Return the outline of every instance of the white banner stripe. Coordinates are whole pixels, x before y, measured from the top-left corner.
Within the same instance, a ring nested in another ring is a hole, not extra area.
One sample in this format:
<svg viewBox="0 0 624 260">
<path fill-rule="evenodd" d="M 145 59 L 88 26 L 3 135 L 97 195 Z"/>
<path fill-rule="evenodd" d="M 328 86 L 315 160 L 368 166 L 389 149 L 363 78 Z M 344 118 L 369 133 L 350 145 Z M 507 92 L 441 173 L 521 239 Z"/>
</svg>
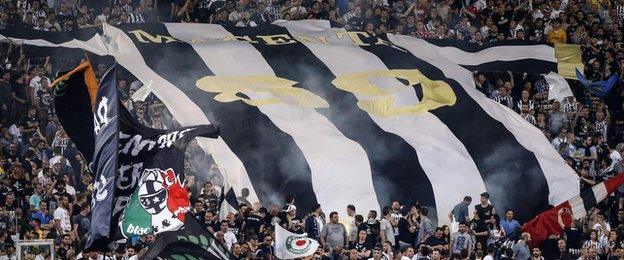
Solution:
<svg viewBox="0 0 624 260">
<path fill-rule="evenodd" d="M 443 56 L 457 64 L 464 65 L 478 65 L 490 62 L 499 61 L 512 61 L 526 59 L 534 59 L 552 62 L 557 62 L 557 61 L 554 55 L 554 48 L 549 46 L 543 45 L 519 46 L 500 46 L 492 47 L 476 52 L 466 52 L 458 48 L 447 46 L 443 47 L 434 45 L 423 40 L 422 39 L 412 38 L 412 41 L 429 44 L 436 53 Z"/>
<path fill-rule="evenodd" d="M 124 32 L 114 27 L 105 25 L 104 32 L 110 39 L 108 46 L 108 52 L 116 58 L 118 63 L 124 67 L 142 82 L 154 82 L 151 86 L 152 91 L 163 103 L 181 125 L 186 126 L 210 123 L 206 116 L 197 105 L 194 104 L 183 92 L 149 68 L 137 48 Z M 253 202 L 258 200 L 256 193 L 252 186 L 244 166 L 240 160 L 230 149 L 220 136 L 218 139 L 202 138 L 198 138 L 199 145 L 210 153 L 223 174 L 235 191 L 239 191 L 243 188 L 248 188 L 250 192 L 249 200 Z"/>
<path fill-rule="evenodd" d="M 401 137 L 417 151 L 419 161 L 432 185 L 435 198 L 439 223 L 445 223 L 449 222 L 446 216 L 458 202 L 468 195 L 474 198 L 478 198 L 480 193 L 486 191 L 485 186 L 474 162 L 463 145 L 438 118 L 428 112 L 423 114 L 414 116 L 402 115 L 389 117 L 370 115 L 373 120 L 383 129 L 388 132 L 393 133 Z M 351 45 L 350 41 L 346 37 L 341 40 L 337 39 L 336 33 L 344 30 L 336 29 L 314 32 L 308 30 L 304 25 L 290 26 L 290 23 L 278 23 L 287 28 L 291 34 L 311 36 L 316 38 L 325 36 L 333 44 L 329 45 L 314 43 L 304 43 L 335 75 L 345 75 L 350 73 L 388 69 L 376 56 Z M 394 96 L 399 104 L 414 104 L 419 102 L 414 90 L 407 89 Z M 386 86 L 403 86 L 397 79 L 378 83 Z M 440 158 L 444 158 L 444 163 L 440 163 Z M 362 96 L 357 95 L 359 100 L 363 100 Z"/>
<path fill-rule="evenodd" d="M 572 209 L 573 217 L 576 219 L 580 219 L 586 216 L 587 214 L 583 201 L 581 197 L 577 195 L 568 201 L 569 204 Z"/>
<path fill-rule="evenodd" d="M 592 189 L 593 192 L 597 203 L 599 203 L 606 198 L 607 198 L 608 194 L 608 192 L 604 183 L 605 182 L 602 182 L 598 184 L 593 186 Z"/>
<path fill-rule="evenodd" d="M 353 204 L 356 208 L 366 210 L 380 208 L 373 186 L 372 176 L 368 158 L 363 148 L 355 142 L 347 138 L 326 118 L 312 108 L 304 108 L 284 103 L 279 103 L 257 107 L 261 112 L 269 117 L 278 128 L 291 136 L 304 154 L 312 173 L 312 184 L 318 201 L 327 212 L 336 211 L 341 213 L 346 205 Z M 275 76 L 274 72 L 257 50 L 250 43 L 240 42 L 234 42 L 226 43 L 213 42 L 209 43 L 193 43 L 193 47 L 213 73 L 218 76 Z M 205 40 L 219 39 L 234 36 L 221 27 L 202 24 L 166 24 L 169 32 L 177 39 L 188 42 L 198 42 L 193 40 Z M 244 94 L 252 98 L 266 98 L 263 93 L 245 90 Z M 350 187 L 347 189 L 337 190 L 333 187 Z M 226 44 L 233 47 L 226 48 Z"/>
<path fill-rule="evenodd" d="M 458 66 L 452 66 L 453 61 L 449 60 L 438 54 L 434 45 L 405 36 L 397 36 L 388 34 L 388 39 L 395 44 L 408 50 L 415 56 L 430 63 L 438 68 L 444 73 L 446 77 L 454 79 L 462 85 L 468 94 L 493 118 L 500 122 L 516 137 L 517 141 L 521 144 L 528 150 L 534 153 L 543 172 L 548 183 L 549 191 L 549 203 L 552 205 L 557 205 L 567 200 L 571 197 L 579 194 L 579 187 L 578 178 L 574 172 L 565 162 L 557 152 L 551 146 L 543 145 L 549 142 L 540 130 L 529 123 L 512 110 L 504 107 L 485 96 L 476 89 L 472 76 L 470 72 Z M 511 50 L 501 55 L 504 56 L 512 52 Z"/>
</svg>

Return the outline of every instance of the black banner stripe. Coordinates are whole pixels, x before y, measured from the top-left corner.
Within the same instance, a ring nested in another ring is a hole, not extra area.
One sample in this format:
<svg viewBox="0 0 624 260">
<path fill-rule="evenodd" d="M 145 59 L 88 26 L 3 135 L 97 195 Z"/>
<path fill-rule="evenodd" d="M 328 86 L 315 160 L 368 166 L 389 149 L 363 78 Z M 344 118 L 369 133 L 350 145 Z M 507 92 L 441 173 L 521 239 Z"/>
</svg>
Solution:
<svg viewBox="0 0 624 260">
<path fill-rule="evenodd" d="M 586 191 L 585 192 L 581 192 L 580 196 L 583 202 L 583 206 L 586 212 L 590 212 L 591 209 L 596 206 L 599 201 L 597 201 L 595 194 L 591 188 L 590 189 L 586 189 Z M 601 185 L 603 184 L 599 184 L 597 185 Z"/>
<path fill-rule="evenodd" d="M 215 94 L 202 91 L 196 87 L 196 81 L 205 76 L 214 75 L 190 44 L 176 41 L 168 43 L 146 43 L 138 41 L 129 31 L 140 29 L 152 35 L 171 36 L 164 24 L 146 24 L 144 25 L 126 25 L 121 28 L 133 41 L 141 53 L 149 67 L 162 77 L 178 87 L 205 113 L 210 122 L 221 128 L 221 136 L 232 151 L 243 163 L 261 203 L 267 205 L 280 202 L 283 198 L 279 194 L 293 194 L 298 204 L 310 206 L 314 205 L 317 201 L 312 185 L 310 168 L 302 152 L 291 136 L 283 132 L 272 123 L 269 118 L 254 107 L 239 101 L 224 103 L 213 100 Z M 304 211 L 310 209 L 303 206 Z"/>
<path fill-rule="evenodd" d="M 488 115 L 484 110 L 463 88 L 457 81 L 445 77 L 440 69 L 416 57 L 409 52 L 386 46 L 372 44 L 377 41 L 376 37 L 360 38 L 370 45 L 360 47 L 375 55 L 390 69 L 417 69 L 430 79 L 445 81 L 451 86 L 457 98 L 456 105 L 441 107 L 430 112 L 440 119 L 463 144 L 473 159 L 482 177 L 493 204 L 501 213 L 508 208 L 514 209 L 520 221 L 526 221 L 548 207 L 548 185 L 543 172 L 534 154 L 521 145 L 502 123 Z"/>
<path fill-rule="evenodd" d="M 13 38 L 18 40 L 44 40 L 49 42 L 53 44 L 60 44 L 68 42 L 75 40 L 83 41 L 87 41 L 91 39 L 97 35 L 101 31 L 100 27 L 92 27 L 82 28 L 78 30 L 70 31 L 61 33 L 57 32 L 43 31 L 16 27 L 12 27 L 4 30 L 0 30 L 0 35 Z"/>
<path fill-rule="evenodd" d="M 431 208 L 430 214 L 435 220 L 435 201 L 431 184 L 419 163 L 418 157 L 414 148 L 397 135 L 387 132 L 380 128 L 366 112 L 357 107 L 357 98 L 351 93 L 336 88 L 331 82 L 335 77 L 328 67 L 304 45 L 300 43 L 277 45 L 260 44 L 252 44 L 265 59 L 277 76 L 298 82 L 296 86 L 313 92 L 329 102 L 329 108 L 320 108 L 316 110 L 329 120 L 348 138 L 358 143 L 364 150 L 369 158 L 374 188 L 380 205 L 389 205 L 394 199 L 403 203 L 410 203 L 417 201 Z M 227 27 L 226 29 L 236 36 L 247 36 L 254 40 L 257 35 L 286 35 L 293 37 L 286 28 L 273 25 L 256 27 L 252 30 L 238 27 Z"/>
<path fill-rule="evenodd" d="M 508 71 L 517 72 L 525 72 L 529 74 L 533 74 L 538 75 L 543 74 L 547 74 L 550 72 L 558 72 L 558 67 L 556 62 L 554 62 L 536 59 L 520 59 L 522 60 L 506 61 L 500 61 L 500 60 L 488 62 L 477 65 L 459 65 L 462 67 L 470 71 L 489 72 L 504 72 Z"/>
<path fill-rule="evenodd" d="M 524 46 L 547 47 L 553 47 L 553 44 L 547 43 L 537 43 L 525 40 L 517 40 L 501 41 L 486 43 L 482 45 L 478 45 L 473 43 L 455 40 L 439 39 L 421 39 L 433 45 L 441 47 L 454 47 L 466 52 L 477 52 L 493 47 L 497 47 L 506 46 L 510 47 L 517 46 Z"/>
</svg>

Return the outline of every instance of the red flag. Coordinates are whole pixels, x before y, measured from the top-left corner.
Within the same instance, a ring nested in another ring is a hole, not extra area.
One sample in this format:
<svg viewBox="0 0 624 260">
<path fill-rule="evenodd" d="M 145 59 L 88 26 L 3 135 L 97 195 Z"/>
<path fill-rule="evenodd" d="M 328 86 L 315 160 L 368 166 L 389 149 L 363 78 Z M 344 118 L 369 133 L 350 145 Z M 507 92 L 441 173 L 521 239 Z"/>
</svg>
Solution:
<svg viewBox="0 0 624 260">
<path fill-rule="evenodd" d="M 590 209 L 600 202 L 607 198 L 609 194 L 613 193 L 616 189 L 624 183 L 624 174 L 618 174 L 618 175 L 604 182 L 595 185 L 591 188 L 563 203 L 538 215 L 522 227 L 522 231 L 532 234 L 530 244 L 533 247 L 545 240 L 551 235 L 559 235 L 564 232 L 559 222 L 558 217 L 561 210 L 562 220 L 563 224 L 568 227 L 572 224 L 572 217 L 579 219 L 585 216 Z"/>
</svg>

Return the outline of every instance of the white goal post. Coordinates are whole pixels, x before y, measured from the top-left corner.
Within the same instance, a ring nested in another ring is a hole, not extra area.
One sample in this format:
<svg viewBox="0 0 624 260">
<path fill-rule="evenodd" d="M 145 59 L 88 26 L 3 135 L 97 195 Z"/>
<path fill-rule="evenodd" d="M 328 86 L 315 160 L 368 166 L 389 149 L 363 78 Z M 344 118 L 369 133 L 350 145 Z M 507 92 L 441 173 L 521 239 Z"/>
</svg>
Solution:
<svg viewBox="0 0 624 260">
<path fill-rule="evenodd" d="M 43 240 L 18 240 L 16 244 L 17 258 L 18 259 L 23 259 L 23 255 L 22 257 L 24 247 L 41 246 L 48 246 L 50 249 L 50 258 L 51 260 L 55 260 L 55 255 L 54 240 L 52 239 L 47 239 Z"/>
</svg>

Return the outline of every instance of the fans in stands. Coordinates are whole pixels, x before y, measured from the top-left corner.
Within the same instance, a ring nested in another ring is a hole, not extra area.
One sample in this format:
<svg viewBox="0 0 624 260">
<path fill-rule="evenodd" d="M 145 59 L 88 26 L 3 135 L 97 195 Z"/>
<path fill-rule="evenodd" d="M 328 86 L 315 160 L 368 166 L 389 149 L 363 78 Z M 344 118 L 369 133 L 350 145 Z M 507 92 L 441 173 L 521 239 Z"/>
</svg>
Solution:
<svg viewBox="0 0 624 260">
<path fill-rule="evenodd" d="M 577 173 L 583 189 L 624 172 L 624 84 L 624 5 L 623 1 L 591 0 L 518 0 L 514 1 L 490 0 L 384 0 L 366 1 L 302 0 L 177 0 L 135 0 L 83 1 L 0 0 L 0 28 L 23 27 L 43 31 L 69 31 L 98 25 L 104 22 L 112 24 L 153 22 L 159 21 L 212 23 L 236 26 L 261 26 L 279 19 L 329 19 L 334 25 L 378 35 L 389 33 L 432 39 L 451 39 L 483 45 L 493 42 L 521 39 L 533 42 L 581 44 L 587 79 L 595 81 L 605 80 L 615 74 L 619 79 L 615 87 L 603 97 L 571 81 L 575 95 L 559 101 L 547 100 L 547 82 L 539 75 L 515 75 L 510 72 L 475 72 L 475 82 L 479 91 L 503 105 L 516 110 L 525 119 L 543 131 L 554 147 Z M 206 223 L 209 231 L 231 248 L 234 255 L 242 259 L 272 259 L 273 225 L 278 224 L 320 240 L 322 247 L 315 255 L 318 259 L 345 258 L 352 254 L 357 259 L 391 259 L 432 257 L 477 258 L 514 257 L 518 259 L 568 259 L 579 256 L 583 259 L 594 259 L 598 256 L 614 259 L 622 255 L 624 228 L 623 189 L 590 212 L 562 237 L 554 237 L 540 249 L 529 250 L 526 246 L 531 236 L 517 234 L 521 224 L 514 219 L 514 208 L 501 212 L 488 203 L 489 195 L 484 193 L 472 219 L 467 211 L 472 199 L 468 196 L 447 216 L 460 224 L 453 233 L 427 218 L 428 210 L 408 201 L 383 205 L 381 217 L 370 213 L 365 221 L 350 205 L 345 215 L 332 212 L 327 220 L 320 204 L 311 212 L 296 211 L 295 202 L 290 200 L 281 213 L 279 205 L 260 205 L 249 199 L 249 189 L 238 199 L 249 208 L 220 222 L 218 211 L 223 177 L 212 159 L 200 149 L 188 148 L 186 159 L 195 217 Z M 81 252 L 88 231 L 93 174 L 55 117 L 50 84 L 60 64 L 68 61 L 30 55 L 20 46 L 9 43 L 1 43 L 0 112 L 0 259 L 14 259 L 16 239 L 55 239 L 55 249 L 34 248 L 26 255 L 43 257 L 54 254 L 63 259 L 104 257 L 96 252 Z M 129 72 L 119 76 L 124 105 L 144 124 L 167 130 L 178 124 L 155 96 L 151 95 L 143 101 L 131 100 L 137 89 Z M 155 236 L 151 236 L 119 243 L 107 257 L 135 258 L 143 254 Z M 515 245 L 503 244 L 505 238 L 520 239 Z M 504 214 L 502 221 L 497 214 Z"/>
</svg>

